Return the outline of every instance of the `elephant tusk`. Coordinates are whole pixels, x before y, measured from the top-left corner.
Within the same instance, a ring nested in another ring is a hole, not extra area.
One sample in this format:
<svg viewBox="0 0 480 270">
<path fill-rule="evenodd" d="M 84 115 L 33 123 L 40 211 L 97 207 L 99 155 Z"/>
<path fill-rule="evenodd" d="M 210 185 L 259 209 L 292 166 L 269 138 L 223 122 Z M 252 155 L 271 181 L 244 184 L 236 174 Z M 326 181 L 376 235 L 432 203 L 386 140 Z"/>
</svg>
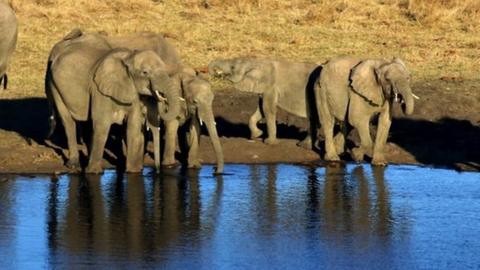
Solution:
<svg viewBox="0 0 480 270">
<path fill-rule="evenodd" d="M 167 99 L 162 96 L 159 91 L 154 91 L 156 97 L 158 101 L 166 102 Z"/>
<path fill-rule="evenodd" d="M 412 97 L 418 100 L 420 99 L 418 96 L 412 93 Z"/>
<path fill-rule="evenodd" d="M 400 101 L 398 95 L 398 94 L 396 91 L 394 94 L 394 102 L 399 102 Z"/>
<path fill-rule="evenodd" d="M 179 97 L 180 101 L 185 101 L 185 99 L 181 97 Z"/>
<path fill-rule="evenodd" d="M 146 128 L 148 132 L 150 129 L 150 127 L 148 126 Z"/>
<path fill-rule="evenodd" d="M 203 121 L 200 117 L 199 119 L 200 123 L 200 127 L 201 126 L 203 125 Z"/>
</svg>

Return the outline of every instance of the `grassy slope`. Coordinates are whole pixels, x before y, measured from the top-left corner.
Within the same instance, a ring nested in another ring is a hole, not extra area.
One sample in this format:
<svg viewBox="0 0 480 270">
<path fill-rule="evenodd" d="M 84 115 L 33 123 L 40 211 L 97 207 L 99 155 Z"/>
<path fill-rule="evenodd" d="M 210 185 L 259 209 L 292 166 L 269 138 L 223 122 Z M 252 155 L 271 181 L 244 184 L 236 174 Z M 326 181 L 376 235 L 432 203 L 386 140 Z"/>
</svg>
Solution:
<svg viewBox="0 0 480 270">
<path fill-rule="evenodd" d="M 400 56 L 406 60 L 416 80 L 433 80 L 443 77 L 458 77 L 464 79 L 479 79 L 478 70 L 480 59 L 480 4 L 475 0 L 311 0 L 282 1 L 263 0 L 183 0 L 161 1 L 157 4 L 150 0 L 114 0 L 110 1 L 78 0 L 11 0 L 20 22 L 20 29 L 17 49 L 9 69 L 11 90 L 2 93 L 2 98 L 43 97 L 43 79 L 46 59 L 51 46 L 75 26 L 90 31 L 105 31 L 112 34 L 148 30 L 168 33 L 173 43 L 177 45 L 185 63 L 197 67 L 206 65 L 213 58 L 246 55 L 278 57 L 300 61 L 322 62 L 331 57 L 344 54 L 373 57 L 382 57 Z"/>
</svg>

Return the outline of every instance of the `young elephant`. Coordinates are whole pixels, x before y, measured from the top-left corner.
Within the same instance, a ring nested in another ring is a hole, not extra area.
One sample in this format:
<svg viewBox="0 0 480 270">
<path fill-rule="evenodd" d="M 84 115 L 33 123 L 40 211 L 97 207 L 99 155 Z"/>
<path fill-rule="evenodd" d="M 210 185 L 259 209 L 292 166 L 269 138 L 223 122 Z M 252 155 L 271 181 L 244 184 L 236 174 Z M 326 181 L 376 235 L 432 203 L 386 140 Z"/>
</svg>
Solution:
<svg viewBox="0 0 480 270">
<path fill-rule="evenodd" d="M 182 72 L 175 75 L 174 79 L 182 91 L 182 108 L 177 118 L 169 121 L 165 121 L 166 132 L 165 133 L 165 149 L 163 157 L 163 165 L 170 166 L 175 164 L 175 153 L 178 127 L 188 123 L 188 135 L 187 142 L 189 147 L 188 158 L 188 168 L 200 168 L 201 166 L 198 154 L 201 131 L 201 125 L 205 122 L 217 159 L 217 165 L 215 173 L 223 173 L 224 161 L 222 147 L 217 133 L 212 106 L 214 96 L 209 82 L 189 73 Z M 160 129 L 160 122 L 157 114 L 166 108 L 166 106 L 158 105 L 150 99 L 144 99 L 144 104 L 147 108 L 147 125 L 152 131 L 154 142 L 154 150 L 155 166 L 158 172 L 160 166 Z"/>
<path fill-rule="evenodd" d="M 61 41 L 55 45 L 50 54 L 45 83 L 47 96 L 50 102 L 53 119 L 55 115 L 53 108 L 54 104 L 64 126 L 67 137 L 69 149 L 68 167 L 79 167 L 78 151 L 75 121 L 87 121 L 91 117 L 93 124 L 93 133 L 89 157 L 87 172 L 97 173 L 102 171 L 101 162 L 104 148 L 110 127 L 114 123 L 121 124 L 125 119 L 127 123 L 127 157 L 126 168 L 128 172 L 137 172 L 142 169 L 143 161 L 143 140 L 142 127 L 144 120 L 141 110 L 139 95 L 164 95 L 169 103 L 169 111 L 161 116 L 165 119 L 170 120 L 177 116 L 180 108 L 179 91 L 174 86 L 166 71 L 165 65 L 154 51 L 133 51 L 126 49 L 116 49 L 112 50 L 102 36 L 97 34 L 84 34 L 78 31 L 74 30 Z M 55 122 L 52 118 L 52 127 Z"/>
<path fill-rule="evenodd" d="M 208 68 L 211 75 L 216 76 L 221 76 L 234 83 L 235 88 L 240 91 L 253 92 L 261 95 L 261 104 L 262 108 L 258 107 L 255 112 L 250 118 L 249 125 L 252 140 L 253 139 L 261 136 L 263 132 L 256 126 L 258 122 L 265 117 L 268 131 L 268 137 L 264 142 L 268 144 L 277 144 L 276 116 L 277 106 L 286 111 L 294 115 L 311 120 L 308 99 L 309 93 L 313 93 L 313 83 L 318 76 L 321 68 L 318 64 L 312 63 L 301 63 L 282 61 L 278 61 L 248 57 L 240 57 L 231 59 L 215 60 L 210 63 Z M 315 123 L 312 122 L 310 126 L 310 132 L 300 145 L 308 149 L 312 147 L 311 133 Z"/>
<path fill-rule="evenodd" d="M 6 89 L 8 83 L 7 70 L 7 66 L 9 59 L 15 48 L 17 39 L 18 31 L 18 24 L 15 13 L 12 8 L 8 3 L 0 1 L 0 85 L 3 80 L 3 88 Z"/>
<path fill-rule="evenodd" d="M 343 151 L 344 139 L 344 134 L 339 133 L 334 140 L 333 136 L 335 120 L 344 122 L 347 118 L 349 123 L 358 130 L 362 144 L 352 150 L 353 158 L 358 161 L 363 159 L 364 153 L 372 157 L 372 164 L 383 165 L 387 164 L 383 151 L 387 139 L 392 117 L 391 113 L 393 102 L 400 101 L 405 104 L 403 108 L 406 115 L 413 113 L 415 96 L 410 87 L 410 74 L 405 65 L 400 59 L 396 58 L 391 61 L 381 59 L 369 60 L 362 60 L 350 57 L 339 57 L 331 60 L 324 66 L 320 77 L 315 85 L 315 91 L 316 103 L 320 121 L 325 135 L 325 159 L 332 161 L 339 160 L 338 153 Z M 375 144 L 372 143 L 369 126 L 371 118 L 375 115 L 379 115 L 378 125 Z"/>
</svg>

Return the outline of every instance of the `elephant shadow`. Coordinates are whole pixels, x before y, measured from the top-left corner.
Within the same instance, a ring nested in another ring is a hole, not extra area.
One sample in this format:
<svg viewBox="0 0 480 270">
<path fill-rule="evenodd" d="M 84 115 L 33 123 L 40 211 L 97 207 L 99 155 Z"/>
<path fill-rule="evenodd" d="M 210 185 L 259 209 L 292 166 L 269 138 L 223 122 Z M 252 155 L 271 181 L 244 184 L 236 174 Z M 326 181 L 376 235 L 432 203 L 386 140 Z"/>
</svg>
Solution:
<svg viewBox="0 0 480 270">
<path fill-rule="evenodd" d="M 247 139 L 251 138 L 250 137 L 250 131 L 248 125 L 244 123 L 237 123 L 229 120 L 229 119 L 220 116 L 215 118 L 216 123 L 219 136 L 230 137 L 239 137 Z M 294 139 L 301 140 L 306 136 L 307 132 L 298 127 L 292 125 L 280 123 L 277 126 L 277 137 L 285 139 Z M 261 123 L 257 126 L 262 130 L 266 130 L 266 123 Z M 208 135 L 208 133 L 204 127 L 202 127 L 202 134 Z M 263 133 L 262 139 L 266 139 L 266 132 Z"/>
<path fill-rule="evenodd" d="M 465 167 L 480 171 L 480 126 L 474 125 L 470 122 L 466 120 L 460 120 L 446 117 L 434 122 L 423 120 L 417 120 L 404 118 L 394 119 L 391 128 L 389 141 L 398 145 L 410 153 L 415 156 L 416 160 L 424 164 L 430 164 L 435 166 L 446 167 L 460 170 Z"/>
<path fill-rule="evenodd" d="M 39 144 L 45 144 L 43 142 L 48 130 L 48 106 L 46 98 L 36 98 L 12 99 L 10 100 L 0 99 L 0 129 L 8 131 L 15 132 L 25 139 L 28 144 L 32 144 L 33 141 Z"/>
<path fill-rule="evenodd" d="M 57 125 L 54 133 L 47 143 L 46 139 L 49 129 L 48 119 L 49 119 L 48 103 L 46 98 L 32 97 L 33 98 L 14 99 L 8 100 L 0 99 L 0 130 L 14 132 L 23 138 L 28 145 L 35 143 L 52 149 L 66 161 L 67 159 L 62 149 L 68 149 L 66 137 L 60 119 L 57 119 Z M 122 149 L 122 143 L 120 139 L 125 128 L 113 125 L 106 147 L 106 152 L 103 157 L 110 163 L 114 165 L 120 170 L 125 167 L 125 159 Z M 91 133 L 91 123 L 87 122 L 81 122 L 77 127 L 77 131 L 79 143 L 89 144 Z M 81 151 L 80 159 L 82 167 L 86 166 L 87 158 L 86 153 Z"/>
</svg>

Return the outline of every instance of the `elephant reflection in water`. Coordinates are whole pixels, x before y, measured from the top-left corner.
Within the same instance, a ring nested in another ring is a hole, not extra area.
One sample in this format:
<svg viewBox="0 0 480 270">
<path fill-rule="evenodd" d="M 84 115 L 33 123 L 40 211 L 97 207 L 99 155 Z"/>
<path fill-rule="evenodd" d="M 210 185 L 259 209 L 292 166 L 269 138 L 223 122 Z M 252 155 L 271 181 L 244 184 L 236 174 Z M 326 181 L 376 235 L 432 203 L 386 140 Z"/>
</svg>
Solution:
<svg viewBox="0 0 480 270">
<path fill-rule="evenodd" d="M 278 220 L 277 197 L 277 189 L 276 184 L 278 169 L 277 165 L 270 165 L 266 166 L 262 165 L 250 165 L 250 192 L 252 196 L 252 200 L 251 204 L 255 213 L 256 220 L 257 220 L 260 232 L 268 234 L 272 232 Z"/>
<path fill-rule="evenodd" d="M 189 171 L 179 176 L 175 175 L 166 175 L 157 179 L 145 178 L 140 175 L 128 175 L 128 179 L 111 175 L 99 176 L 95 175 L 81 176 L 70 176 L 68 187 L 68 196 L 65 203 L 65 209 L 61 209 L 61 205 L 56 197 L 60 196 L 58 190 L 52 188 L 50 196 L 50 208 L 48 212 L 49 243 L 50 247 L 63 247 L 70 252 L 76 252 L 80 254 L 89 254 L 93 251 L 97 255 L 125 255 L 138 256 L 148 252 L 165 250 L 173 241 L 177 241 L 181 233 L 188 231 L 195 232 L 201 230 L 203 234 L 212 234 L 215 223 L 218 204 L 222 193 L 223 186 L 221 177 L 217 178 L 218 183 L 212 197 L 205 201 L 206 205 L 202 207 L 201 195 L 198 182 L 198 171 Z M 201 224 L 200 213 L 204 208 L 202 215 L 211 216 L 211 224 Z M 58 222 L 64 218 L 64 222 Z"/>
<path fill-rule="evenodd" d="M 372 171 L 374 184 L 374 188 L 371 186 L 362 166 L 355 167 L 352 173 L 352 177 L 347 176 L 345 166 L 340 165 L 335 167 L 327 167 L 325 177 L 323 205 L 324 228 L 329 235 L 347 235 L 366 236 L 373 235 L 383 237 L 389 237 L 393 232 L 392 216 L 388 189 L 385 184 L 384 173 L 384 167 L 372 167 Z"/>
</svg>

